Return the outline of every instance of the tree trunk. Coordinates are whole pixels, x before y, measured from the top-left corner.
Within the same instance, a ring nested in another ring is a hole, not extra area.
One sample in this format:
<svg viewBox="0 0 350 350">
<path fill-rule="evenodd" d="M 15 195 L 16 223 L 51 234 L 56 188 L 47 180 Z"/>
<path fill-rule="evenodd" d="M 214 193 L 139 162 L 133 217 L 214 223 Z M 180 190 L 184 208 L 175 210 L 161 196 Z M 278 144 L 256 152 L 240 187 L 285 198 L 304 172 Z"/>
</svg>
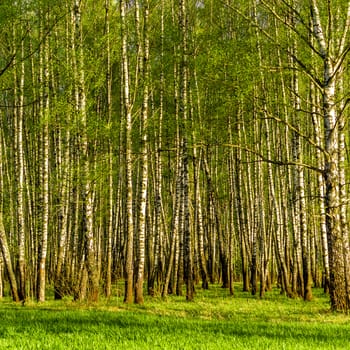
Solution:
<svg viewBox="0 0 350 350">
<path fill-rule="evenodd" d="M 125 155 L 126 189 L 126 215 L 127 223 L 126 258 L 125 271 L 126 275 L 124 303 L 132 303 L 134 286 L 133 283 L 134 275 L 133 271 L 134 267 L 134 256 L 133 252 L 134 242 L 133 207 L 133 197 L 132 174 L 132 138 L 131 140 L 132 124 L 131 105 L 129 95 L 129 69 L 127 45 L 126 14 L 126 0 L 120 0 L 120 13 L 122 37 L 122 53 L 121 51 L 122 59 L 123 91 L 123 102 L 125 123 L 124 121 L 125 129 Z"/>
<path fill-rule="evenodd" d="M 25 212 L 25 197 L 24 193 L 25 189 L 25 175 L 24 152 L 24 133 L 23 129 L 24 107 L 24 86 L 25 72 L 24 61 L 22 59 L 20 75 L 20 94 L 18 102 L 19 107 L 18 108 L 16 137 L 17 155 L 17 196 L 18 244 L 18 258 L 19 280 L 19 299 L 23 301 L 27 298 L 26 277 L 26 265 L 25 246 L 26 236 L 25 229 L 26 231 Z M 24 44 L 22 40 L 21 47 L 21 54 L 24 58 Z"/>
<path fill-rule="evenodd" d="M 144 301 L 143 294 L 144 269 L 145 259 L 145 248 L 146 226 L 146 210 L 148 186 L 148 128 L 149 80 L 149 38 L 148 27 L 149 5 L 147 0 L 146 1 L 144 11 L 144 41 L 143 45 L 144 47 L 143 84 L 143 97 L 141 129 L 142 134 L 141 139 L 141 158 L 140 162 L 141 172 L 141 181 L 139 201 L 140 199 L 139 207 L 140 205 L 138 221 L 138 262 L 135 289 L 135 302 L 142 305 Z"/>
<path fill-rule="evenodd" d="M 325 149 L 325 162 L 323 171 L 325 182 L 325 203 L 326 225 L 328 242 L 330 275 L 330 289 L 331 309 L 337 311 L 346 311 L 350 308 L 348 292 L 346 286 L 345 266 L 348 262 L 344 262 L 344 239 L 348 239 L 342 230 L 340 218 L 340 210 L 341 206 L 339 189 L 340 183 L 339 175 L 342 171 L 343 164 L 339 162 L 340 147 L 339 142 L 339 125 L 338 120 L 340 116 L 338 115 L 336 102 L 337 80 L 345 52 L 344 44 L 350 24 L 349 21 L 346 22 L 339 50 L 340 56 L 336 60 L 330 56 L 330 45 L 335 43 L 326 39 L 324 29 L 321 23 L 320 15 L 316 0 L 312 0 L 311 12 L 313 29 L 324 64 L 322 94 L 323 92 L 323 98 L 322 104 L 323 110 Z M 350 18 L 349 10 L 346 18 Z"/>
<path fill-rule="evenodd" d="M 50 104 L 48 86 L 49 88 L 49 49 L 47 39 L 45 39 L 40 54 L 40 80 L 41 84 L 40 91 L 40 97 L 39 110 L 40 118 L 43 123 L 42 138 L 43 153 L 41 182 L 42 198 L 42 209 L 40 213 L 42 226 L 41 229 L 41 241 L 39 247 L 37 298 L 39 302 L 45 302 L 46 286 L 46 264 L 48 244 L 49 214 L 49 156 L 50 152 L 49 145 L 49 127 L 48 122 Z M 40 35 L 42 40 L 42 32 Z"/>
<path fill-rule="evenodd" d="M 76 109 L 81 120 L 80 121 L 82 125 L 80 145 L 81 146 L 82 168 L 83 173 L 81 173 L 83 184 L 83 219 L 84 247 L 86 254 L 87 275 L 90 286 L 89 291 L 89 301 L 98 302 L 99 292 L 99 271 L 96 262 L 96 254 L 94 226 L 94 195 L 95 187 L 91 177 L 91 173 L 90 169 L 87 127 L 87 108 L 86 103 L 85 80 L 84 52 L 83 47 L 83 36 L 81 18 L 82 15 L 81 10 L 82 5 L 81 0 L 74 0 L 73 17 L 72 15 L 75 39 L 76 59 L 76 94 Z M 83 286 L 86 285 L 84 281 Z"/>
<path fill-rule="evenodd" d="M 15 302 L 21 301 L 18 292 L 16 277 L 14 271 L 13 271 L 11 255 L 7 241 L 5 230 L 3 223 L 3 218 L 1 210 L 0 213 L 0 245 L 7 272 L 10 283 L 12 297 Z"/>
</svg>

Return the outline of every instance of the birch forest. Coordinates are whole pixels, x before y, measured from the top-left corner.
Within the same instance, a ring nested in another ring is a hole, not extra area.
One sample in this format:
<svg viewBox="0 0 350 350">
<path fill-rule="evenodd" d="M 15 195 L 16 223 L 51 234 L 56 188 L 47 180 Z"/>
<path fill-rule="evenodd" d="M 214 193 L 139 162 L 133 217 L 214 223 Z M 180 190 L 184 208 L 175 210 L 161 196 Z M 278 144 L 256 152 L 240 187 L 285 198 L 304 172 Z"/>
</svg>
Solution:
<svg viewBox="0 0 350 350">
<path fill-rule="evenodd" d="M 0 4 L 0 248 L 0 296 L 11 295 L 14 301 L 36 300 L 42 302 L 53 295 L 57 299 L 67 297 L 95 302 L 122 292 L 126 303 L 143 303 L 145 294 L 165 297 L 169 294 L 183 295 L 189 301 L 193 300 L 197 289 L 219 283 L 233 296 L 238 287 L 261 298 L 275 285 L 288 297 L 313 300 L 313 287 L 322 287 L 329 295 L 331 310 L 346 312 L 350 310 L 349 183 L 349 99 L 350 1 L 333 0 L 2 0 Z"/>
</svg>

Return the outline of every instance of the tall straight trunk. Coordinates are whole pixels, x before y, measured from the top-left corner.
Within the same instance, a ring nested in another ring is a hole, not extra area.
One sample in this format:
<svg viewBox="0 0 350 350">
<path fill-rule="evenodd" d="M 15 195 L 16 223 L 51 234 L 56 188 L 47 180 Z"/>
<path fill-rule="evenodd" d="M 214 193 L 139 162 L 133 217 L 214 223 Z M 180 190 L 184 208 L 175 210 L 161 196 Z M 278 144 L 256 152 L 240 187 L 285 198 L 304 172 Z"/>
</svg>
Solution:
<svg viewBox="0 0 350 350">
<path fill-rule="evenodd" d="M 177 295 L 182 295 L 183 279 L 184 279 L 183 272 L 183 194 L 183 187 L 182 183 L 183 175 L 182 146 L 182 137 L 181 133 L 182 131 L 181 116 L 180 112 L 181 108 L 180 103 L 181 98 L 180 89 L 180 70 L 179 68 L 180 64 L 176 58 L 173 65 L 174 91 L 175 117 L 176 129 L 174 144 L 176 150 L 175 167 L 175 195 L 173 203 L 172 234 L 174 245 L 174 264 L 171 283 L 171 291 Z M 174 56 L 178 57 L 179 48 L 177 44 L 174 44 L 173 51 Z M 173 25 L 176 26 L 174 3 L 173 1 L 172 5 Z"/>
<path fill-rule="evenodd" d="M 197 225 L 198 245 L 198 251 L 200 270 L 202 281 L 202 289 L 208 289 L 208 281 L 207 260 L 205 254 L 204 241 L 204 237 L 205 233 L 204 230 L 202 200 L 200 181 L 199 173 L 201 168 L 201 164 L 202 152 L 194 148 L 194 162 L 197 162 L 194 166 L 195 180 L 194 178 L 195 183 L 196 213 L 196 217 L 195 215 Z"/>
<path fill-rule="evenodd" d="M 235 253 L 236 239 L 235 234 L 237 230 L 235 224 L 235 218 L 234 201 L 233 197 L 234 179 L 233 175 L 234 171 L 234 155 L 230 152 L 228 163 L 229 179 L 230 187 L 229 185 L 230 190 L 229 203 L 229 221 L 228 225 L 229 235 L 229 287 L 230 295 L 234 296 L 235 267 Z"/>
<path fill-rule="evenodd" d="M 140 162 L 141 172 L 140 205 L 138 223 L 138 260 L 137 273 L 135 287 L 135 302 L 142 305 L 144 301 L 143 294 L 144 269 L 145 261 L 145 247 L 146 225 L 146 212 L 148 183 L 148 128 L 149 82 L 150 78 L 149 69 L 149 37 L 148 28 L 149 4 L 147 0 L 146 1 L 144 11 L 144 40 L 143 47 L 144 56 L 143 63 L 144 61 L 143 70 L 143 94 L 142 117 L 141 125 L 142 123 L 141 150 L 141 158 Z"/>
<path fill-rule="evenodd" d="M 344 266 L 343 251 L 343 234 L 341 230 L 340 219 L 339 174 L 339 163 L 338 159 L 339 147 L 337 119 L 338 119 L 335 102 L 335 78 L 330 79 L 334 72 L 330 58 L 325 61 L 325 80 L 328 82 L 324 89 L 323 101 L 324 113 L 325 135 L 325 147 L 326 153 L 324 173 L 326 189 L 325 195 L 326 222 L 328 241 L 328 247 L 330 255 L 330 292 L 332 309 L 337 310 L 343 310 L 347 309 L 346 303 Z"/>
<path fill-rule="evenodd" d="M 63 169 L 62 174 L 62 185 L 60 191 L 60 198 L 61 202 L 59 228 L 59 237 L 57 249 L 57 257 L 54 281 L 54 285 L 55 299 L 61 299 L 65 292 L 65 283 L 63 273 L 63 267 L 66 262 L 68 238 L 69 215 L 70 197 L 70 171 L 71 173 L 70 164 L 70 148 L 69 144 L 70 140 L 70 133 L 68 130 L 64 139 L 60 134 L 59 137 L 63 139 L 59 141 L 60 143 L 59 149 L 62 154 L 61 164 Z M 66 143 L 63 147 L 62 143 Z M 60 149 L 64 147 L 64 151 Z"/>
<path fill-rule="evenodd" d="M 184 193 L 183 194 L 184 198 L 183 205 L 184 224 L 183 228 L 184 242 L 184 276 L 186 284 L 186 300 L 192 301 L 194 296 L 193 268 L 192 238 L 190 227 L 190 223 L 189 200 L 189 168 L 187 150 L 187 142 L 188 141 L 184 140 L 183 149 L 183 184 L 184 188 L 183 189 Z"/>
<path fill-rule="evenodd" d="M 59 197 L 60 211 L 58 217 L 58 242 L 57 251 L 55 255 L 56 259 L 56 263 L 54 275 L 54 295 L 55 299 L 61 299 L 69 290 L 68 286 L 64 285 L 68 282 L 69 271 L 68 267 L 69 247 L 69 226 L 72 221 L 70 213 L 71 171 L 72 173 L 71 160 L 71 133 L 69 128 L 66 130 L 59 130 L 57 135 L 58 151 L 58 163 L 60 166 L 61 170 L 59 174 L 60 176 L 61 186 L 59 190 Z M 70 21 L 67 19 L 65 28 L 66 50 L 66 62 L 67 66 L 71 65 L 71 55 L 69 54 L 70 40 Z M 69 101 L 72 101 L 72 94 L 69 90 L 68 95 Z M 68 113 L 67 118 L 68 123 L 72 120 L 70 115 Z M 65 9 L 67 10 L 68 4 L 67 4 Z M 63 273 L 65 270 L 65 276 Z"/>
<path fill-rule="evenodd" d="M 17 101 L 19 107 L 15 109 L 17 118 L 16 129 L 15 133 L 16 137 L 16 152 L 17 160 L 16 158 L 17 170 L 16 174 L 17 178 L 17 208 L 18 252 L 19 285 L 19 296 L 20 300 L 25 300 L 27 296 L 26 279 L 26 256 L 25 252 L 26 236 L 25 205 L 25 175 L 24 142 L 24 87 L 25 77 L 24 54 L 24 44 L 22 40 L 21 47 L 21 51 L 22 61 L 20 65 L 20 75 L 19 79 L 20 83 L 19 90 L 19 97 Z M 16 81 L 17 77 L 13 80 Z M 16 90 L 15 95 L 16 97 Z"/>
<path fill-rule="evenodd" d="M 179 199 L 178 224 L 179 226 L 177 234 L 176 247 L 176 269 L 174 269 L 174 289 L 176 286 L 176 295 L 181 296 L 183 295 L 183 284 L 185 280 L 185 275 L 184 266 L 185 262 L 184 255 L 184 199 L 185 201 L 184 194 L 183 182 L 184 174 L 183 176 L 184 170 L 183 157 L 182 153 L 179 158 L 179 168 L 180 166 L 178 183 L 179 187 Z M 182 149 L 181 142 L 180 144 L 180 152 Z"/>
<path fill-rule="evenodd" d="M 273 174 L 272 164 L 268 161 L 267 168 L 267 178 L 271 200 L 275 213 L 275 242 L 278 259 L 281 269 L 281 274 L 284 290 L 288 296 L 292 296 L 292 291 L 290 285 L 290 274 L 285 257 L 285 253 L 283 241 L 283 234 L 285 233 L 285 229 L 282 225 L 282 213 L 281 204 L 277 195 L 275 185 L 275 178 Z M 268 110 L 266 98 L 266 83 L 265 78 L 262 72 L 263 59 L 260 41 L 260 33 L 256 28 L 256 35 L 258 39 L 258 49 L 260 72 L 261 70 L 260 78 L 260 82 L 262 86 L 264 96 L 263 99 L 263 104 L 262 108 L 264 115 L 266 139 L 266 159 L 272 159 L 272 140 L 271 129 L 267 112 Z M 254 20 L 257 28 L 258 28 L 258 21 L 256 5 L 254 3 Z"/>
<path fill-rule="evenodd" d="M 213 213 L 214 229 L 216 232 L 218 238 L 219 252 L 219 257 L 220 261 L 222 286 L 223 288 L 227 288 L 229 279 L 228 272 L 229 274 L 228 261 L 228 242 L 227 233 L 223 229 L 221 225 L 221 219 L 223 216 L 220 209 L 219 204 L 216 193 L 214 188 L 209 166 L 207 159 L 204 156 L 203 163 L 204 169 L 206 174 L 210 205 Z"/>
<path fill-rule="evenodd" d="M 303 284 L 304 282 L 303 291 L 303 296 L 304 300 L 309 301 L 312 299 L 312 277 L 311 264 L 310 241 L 308 236 L 308 232 L 306 216 L 306 204 L 305 197 L 306 199 L 304 173 L 303 169 L 300 169 L 299 176 L 299 194 L 300 216 L 300 230 L 302 251 L 303 271 Z"/>
<path fill-rule="evenodd" d="M 190 227 L 189 196 L 189 172 L 188 149 L 188 137 L 187 133 L 188 117 L 188 51 L 188 35 L 187 0 L 179 0 L 179 25 L 181 42 L 180 40 L 180 57 L 181 62 L 180 67 L 180 105 L 182 132 L 182 139 L 181 143 L 183 170 L 182 176 L 183 196 L 183 227 L 184 249 L 184 274 L 186 285 L 186 299 L 192 301 L 194 296 L 193 271 L 192 242 Z"/>
<path fill-rule="evenodd" d="M 243 284 L 243 291 L 249 291 L 249 285 L 248 262 L 247 253 L 245 240 L 247 235 L 246 236 L 245 214 L 244 210 L 242 197 L 243 179 L 243 167 L 242 150 L 238 149 L 234 157 L 234 162 L 235 174 L 233 182 L 233 189 L 234 193 L 236 193 L 234 202 L 235 202 L 237 221 L 238 234 L 239 238 L 241 263 L 241 269 Z M 237 125 L 237 131 L 239 142 L 243 142 L 241 129 L 243 128 L 243 121 L 240 121 Z"/>
<path fill-rule="evenodd" d="M 174 88 L 175 119 L 176 130 L 174 144 L 176 152 L 175 160 L 174 183 L 174 191 L 172 213 L 173 213 L 171 225 L 170 235 L 171 244 L 164 285 L 162 291 L 162 296 L 166 296 L 171 289 L 172 293 L 177 293 L 180 288 L 178 288 L 178 274 L 179 268 L 182 264 L 180 260 L 180 213 L 182 209 L 181 196 L 181 179 L 182 165 L 180 155 L 180 128 L 179 115 L 180 113 L 179 83 L 178 61 L 174 60 L 173 68 Z M 176 57 L 177 48 L 174 44 L 173 53 Z M 182 287 L 182 281 L 180 281 L 181 285 Z M 170 161 L 169 166 L 170 168 Z"/>
<path fill-rule="evenodd" d="M 230 270 L 229 277 L 230 279 L 229 284 L 230 294 L 234 296 L 234 279 L 235 275 L 234 264 L 234 255 L 236 243 L 236 238 L 235 233 L 239 231 L 239 225 L 237 215 L 237 210 L 235 210 L 235 187 L 235 157 L 234 151 L 235 150 L 231 149 L 229 155 L 228 161 L 229 183 L 229 234 L 230 239 L 229 246 L 230 250 L 229 261 L 229 266 Z M 230 144 L 234 144 L 233 143 L 232 122 L 232 118 L 230 115 L 228 124 L 229 130 L 229 140 Z M 241 118 L 241 114 L 239 113 L 237 118 Z M 243 110 L 240 107 L 239 111 Z"/>
<path fill-rule="evenodd" d="M 163 165 L 162 152 L 161 152 L 163 145 L 163 124 L 165 109 L 164 105 L 166 84 L 165 77 L 165 49 L 164 45 L 165 39 L 165 7 L 164 0 L 161 0 L 161 61 L 160 84 L 160 93 L 159 111 L 157 139 L 156 156 L 156 191 L 155 195 L 156 201 L 156 216 L 155 220 L 156 226 L 155 257 L 155 267 L 159 284 L 164 282 L 165 266 L 165 253 L 164 249 L 165 237 L 168 237 L 167 232 L 167 226 L 165 222 L 164 208 L 162 196 L 163 196 Z"/>
<path fill-rule="evenodd" d="M 301 245 L 302 259 L 302 279 L 303 283 L 302 290 L 302 295 L 305 300 L 310 301 L 312 298 L 312 279 L 311 266 L 310 247 L 308 235 L 306 211 L 305 174 L 304 175 L 305 169 L 301 166 L 297 165 L 295 168 L 295 195 L 297 219 L 298 223 L 297 228 L 300 230 L 295 235 L 298 244 L 296 247 L 297 253 L 296 265 L 299 266 L 299 249 Z M 292 81 L 294 97 L 295 123 L 296 125 L 300 125 L 299 112 L 297 111 L 301 110 L 301 104 L 298 72 L 294 72 Z M 293 158 L 296 163 L 303 163 L 303 151 L 300 142 L 300 136 L 296 131 L 293 136 L 293 146 L 294 153 Z M 296 56 L 297 50 L 296 45 L 293 46 L 294 53 Z M 300 239 L 298 236 L 300 231 Z M 296 63 L 293 64 L 296 68 Z"/>
<path fill-rule="evenodd" d="M 43 152 L 41 181 L 42 195 L 42 212 L 40 213 L 42 225 L 41 230 L 41 239 L 39 247 L 37 298 L 39 302 L 45 302 L 46 286 L 46 264 L 48 244 L 49 212 L 49 151 L 49 128 L 48 121 L 50 104 L 48 88 L 49 86 L 49 66 L 48 68 L 49 60 L 48 43 L 46 38 L 40 53 L 40 81 L 42 86 L 40 88 L 40 97 L 39 110 L 40 118 L 43 122 L 42 139 Z M 42 33 L 40 35 L 42 38 Z"/>
<path fill-rule="evenodd" d="M 148 293 L 153 296 L 155 289 L 155 282 L 158 281 L 158 288 L 162 293 L 161 284 L 164 283 L 164 245 L 164 234 L 163 232 L 165 228 L 162 224 L 163 201 L 162 200 L 163 184 L 162 180 L 163 166 L 162 155 L 161 151 L 163 146 L 163 129 L 164 107 L 165 80 L 164 63 L 164 22 L 165 18 L 164 0 L 161 0 L 160 27 L 161 25 L 160 42 L 161 47 L 160 52 L 161 65 L 159 95 L 159 112 L 157 122 L 157 126 L 154 131 L 155 146 L 154 193 L 154 230 L 154 255 L 153 266 L 149 262 L 148 287 Z"/>
<path fill-rule="evenodd" d="M 167 263 L 167 267 L 165 279 L 162 294 L 163 297 L 167 296 L 169 289 L 170 281 L 171 285 L 172 292 L 176 292 L 178 284 L 177 282 L 179 261 L 179 248 L 180 232 L 179 234 L 180 226 L 180 220 L 181 192 L 180 174 L 181 170 L 180 156 L 179 155 L 178 148 L 177 146 L 176 157 L 175 186 L 175 191 L 173 207 L 173 214 L 171 226 L 171 239 L 170 254 Z M 172 273 L 174 277 L 171 282 L 171 277 Z M 178 136 L 177 138 L 177 144 L 178 142 Z"/>
<path fill-rule="evenodd" d="M 320 171 L 317 175 L 317 180 L 319 199 L 320 197 L 319 206 L 320 215 L 319 224 L 322 247 L 323 273 L 323 287 L 325 292 L 328 293 L 329 291 L 329 258 L 328 243 L 326 222 L 325 209 L 325 180 L 323 175 Z M 313 106 L 311 111 L 312 117 L 313 126 L 315 135 L 315 143 L 318 147 L 316 150 L 316 158 L 317 166 L 321 169 L 323 165 L 323 158 L 321 150 L 322 146 L 323 148 L 322 140 L 321 123 L 319 119 L 320 112 L 315 108 L 318 104 L 318 99 L 316 95 L 316 90 L 312 82 L 310 85 L 310 97 L 311 105 Z"/>
<path fill-rule="evenodd" d="M 196 241 L 194 245 L 197 251 L 196 257 L 197 256 L 200 274 L 201 276 L 203 289 L 208 289 L 209 285 L 209 276 L 207 266 L 207 259 L 205 253 L 204 241 L 205 239 L 205 231 L 202 195 L 202 188 L 200 176 L 202 167 L 203 156 L 203 152 L 201 148 L 194 146 L 193 149 L 193 172 L 194 192 L 195 196 L 194 203 L 195 210 L 194 217 L 194 229 Z M 200 141 L 202 133 L 202 126 L 203 122 L 202 119 L 200 95 L 197 71 L 196 67 L 194 67 L 193 72 L 194 85 L 195 87 L 196 103 L 198 118 L 198 129 L 200 133 L 199 138 L 195 132 L 194 121 L 192 121 L 192 135 L 193 143 L 196 145 Z M 191 102 L 191 115 L 194 115 L 194 110 L 193 102 Z"/>
<path fill-rule="evenodd" d="M 291 209 L 292 215 L 292 219 L 293 253 L 292 291 L 296 295 L 305 296 L 305 284 L 307 280 L 304 280 L 304 274 L 303 263 L 306 251 L 301 249 L 306 243 L 304 235 L 305 229 L 305 213 L 303 213 L 305 200 L 302 196 L 301 192 L 305 189 L 300 187 L 302 182 L 304 184 L 304 170 L 302 166 L 296 165 L 291 168 L 291 182 L 292 184 L 290 189 L 292 198 L 291 199 L 293 204 Z M 299 114 L 300 109 L 299 84 L 298 72 L 293 72 L 291 83 L 294 97 L 293 100 L 293 107 L 295 112 L 293 114 L 293 123 L 296 125 L 300 125 Z M 293 161 L 297 164 L 301 162 L 301 138 L 298 131 L 292 131 L 291 151 Z M 295 63 L 291 58 L 290 62 L 291 66 L 295 67 Z M 296 45 L 294 42 L 293 51 L 296 52 Z M 279 65 L 283 64 L 280 60 Z M 285 121 L 289 122 L 288 119 Z"/>
<path fill-rule="evenodd" d="M 125 132 L 125 159 L 126 193 L 126 208 L 127 230 L 125 274 L 126 272 L 125 290 L 124 303 L 132 303 L 134 286 L 133 280 L 134 278 L 134 256 L 133 252 L 134 240 L 133 209 L 133 197 L 132 174 L 132 140 L 131 136 L 132 130 L 132 117 L 131 112 L 132 106 L 130 102 L 129 71 L 127 34 L 126 23 L 126 0 L 120 0 L 120 10 L 121 28 L 122 42 L 121 53 L 122 59 L 123 105 Z"/>
<path fill-rule="evenodd" d="M 349 238 L 350 240 L 349 231 L 347 202 L 347 191 L 348 185 L 346 182 L 346 173 L 345 169 L 346 161 L 346 139 L 344 130 L 346 125 L 346 118 L 343 112 L 339 117 L 339 160 L 339 187 L 340 205 L 341 203 L 340 212 L 340 223 L 344 241 L 343 246 L 343 253 L 345 262 L 344 267 L 346 295 L 348 308 L 350 308 L 350 267 L 348 262 L 350 261 L 350 245 Z M 344 85 L 342 80 L 340 83 L 340 89 L 341 93 L 344 93 Z M 340 110 L 344 111 L 345 106 L 343 102 L 340 105 Z"/>
<path fill-rule="evenodd" d="M 248 230 L 250 239 L 251 259 L 251 267 L 250 282 L 252 295 L 257 294 L 258 271 L 260 270 L 259 263 L 260 263 L 259 254 L 260 254 L 258 240 L 261 233 L 261 224 L 260 220 L 261 204 L 261 196 L 259 192 L 259 185 L 257 180 L 260 178 L 259 169 L 260 162 L 257 162 L 252 154 L 247 154 L 247 186 L 251 189 L 247 191 L 249 200 L 248 206 L 251 213 L 248 227 L 249 226 Z M 254 142 L 257 148 L 255 152 L 259 152 L 259 147 L 260 143 L 259 136 L 259 127 L 258 122 L 256 119 L 253 126 Z"/>
<path fill-rule="evenodd" d="M 5 153 L 3 149 L 3 132 L 4 131 L 0 130 L 0 244 L 2 265 L 4 263 L 7 273 L 10 284 L 11 293 L 13 301 L 19 302 L 18 288 L 17 284 L 16 277 L 13 267 L 13 263 L 6 233 L 3 221 L 3 201 L 5 172 L 3 165 L 5 162 Z M 0 128 L 2 125 L 0 121 Z M 2 292 L 1 296 L 4 294 Z M 0 282 L 3 284 L 3 281 Z"/>
<path fill-rule="evenodd" d="M 113 173 L 113 150 L 112 141 L 108 139 L 108 169 L 109 167 L 108 176 L 109 191 L 108 202 L 108 218 L 106 250 L 107 251 L 106 262 L 107 265 L 106 270 L 106 275 L 105 294 L 107 298 L 110 298 L 112 291 L 112 263 L 113 229 L 114 206 L 113 193 L 114 182 Z M 108 123 L 112 123 L 112 78 L 111 55 L 110 32 L 110 0 L 105 0 L 105 34 L 107 37 L 107 45 L 106 49 L 107 53 L 106 81 L 107 95 L 107 111 Z"/>
<path fill-rule="evenodd" d="M 89 293 L 89 300 L 94 302 L 98 301 L 99 291 L 99 271 L 96 262 L 96 252 L 94 228 L 94 195 L 95 187 L 90 176 L 89 151 L 88 146 L 87 123 L 87 108 L 86 103 L 85 80 L 84 54 L 83 45 L 83 36 L 81 18 L 82 14 L 81 10 L 82 0 L 74 0 L 73 17 L 74 31 L 76 48 L 76 73 L 77 85 L 76 108 L 79 115 L 82 127 L 80 144 L 81 148 L 83 185 L 83 229 L 84 235 L 83 239 L 86 256 L 86 261 L 87 277 L 90 284 Z M 85 284 L 84 282 L 81 289 L 85 289 Z M 83 282 L 86 275 L 83 275 Z"/>
<path fill-rule="evenodd" d="M 72 220 L 69 228 L 72 232 L 72 236 L 67 252 L 69 252 L 69 262 L 67 276 L 75 295 L 75 299 L 79 297 L 80 291 L 79 293 L 80 269 L 80 261 L 83 260 L 84 250 L 79 243 L 80 242 L 79 238 L 81 225 L 81 214 L 83 210 L 82 199 L 82 194 L 80 188 L 77 183 L 77 176 L 80 172 L 81 166 L 80 156 L 78 151 L 79 149 L 79 145 L 75 137 L 73 142 L 71 151 L 72 162 L 75 166 L 76 172 L 71 174 L 72 178 L 72 183 L 71 196 L 72 204 L 70 209 L 72 213 Z"/>
</svg>

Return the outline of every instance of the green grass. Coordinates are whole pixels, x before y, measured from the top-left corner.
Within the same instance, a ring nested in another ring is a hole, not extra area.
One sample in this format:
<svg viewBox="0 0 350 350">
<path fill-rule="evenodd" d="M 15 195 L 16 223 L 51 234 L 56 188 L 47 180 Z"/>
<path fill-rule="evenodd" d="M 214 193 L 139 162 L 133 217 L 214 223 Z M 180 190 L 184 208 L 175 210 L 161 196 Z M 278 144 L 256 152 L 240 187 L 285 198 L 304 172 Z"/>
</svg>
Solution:
<svg viewBox="0 0 350 350">
<path fill-rule="evenodd" d="M 0 349 L 80 349 L 204 349 L 279 349 L 350 349 L 350 317 L 330 312 L 328 298 L 324 296 L 320 290 L 314 290 L 315 298 L 311 303 L 296 299 L 287 299 L 276 291 L 268 293 L 264 301 L 245 293 L 237 292 L 234 298 L 230 297 L 226 291 L 217 286 L 211 286 L 209 291 L 198 291 L 194 302 L 186 302 L 183 297 L 170 296 L 166 300 L 146 297 L 144 306 L 132 305 L 124 305 L 121 298 L 115 297 L 108 301 L 103 299 L 98 305 L 75 303 L 69 300 L 57 301 L 50 300 L 42 304 L 28 303 L 24 306 L 12 303 L 7 298 L 0 302 Z"/>
</svg>

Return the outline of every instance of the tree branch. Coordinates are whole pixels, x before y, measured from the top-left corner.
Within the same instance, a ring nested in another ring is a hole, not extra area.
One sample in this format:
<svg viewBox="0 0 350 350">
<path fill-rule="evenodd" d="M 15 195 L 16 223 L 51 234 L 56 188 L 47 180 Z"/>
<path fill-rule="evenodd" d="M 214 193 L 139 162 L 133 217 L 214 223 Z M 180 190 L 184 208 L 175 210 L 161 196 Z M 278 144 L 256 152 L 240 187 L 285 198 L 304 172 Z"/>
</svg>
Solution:
<svg viewBox="0 0 350 350">
<path fill-rule="evenodd" d="M 302 70 L 301 71 L 305 74 L 314 82 L 317 87 L 321 90 L 323 89 L 323 84 L 312 72 L 303 61 L 296 56 L 288 47 L 284 47 L 281 43 L 277 42 L 269 33 L 260 26 L 250 17 L 246 15 L 241 11 L 235 7 L 226 3 L 223 4 L 228 7 L 234 11 L 244 19 L 248 21 L 251 25 L 259 30 L 263 35 L 280 49 L 288 55 L 295 60 L 295 62 L 299 65 Z M 317 54 L 322 57 L 320 53 Z"/>
<path fill-rule="evenodd" d="M 226 143 L 222 145 L 224 146 L 242 150 L 255 155 L 259 157 L 261 161 L 272 164 L 280 166 L 298 166 L 323 174 L 324 170 L 312 165 L 298 162 L 293 162 L 277 160 L 270 159 L 258 152 L 248 147 L 241 145 L 240 145 Z"/>
</svg>

